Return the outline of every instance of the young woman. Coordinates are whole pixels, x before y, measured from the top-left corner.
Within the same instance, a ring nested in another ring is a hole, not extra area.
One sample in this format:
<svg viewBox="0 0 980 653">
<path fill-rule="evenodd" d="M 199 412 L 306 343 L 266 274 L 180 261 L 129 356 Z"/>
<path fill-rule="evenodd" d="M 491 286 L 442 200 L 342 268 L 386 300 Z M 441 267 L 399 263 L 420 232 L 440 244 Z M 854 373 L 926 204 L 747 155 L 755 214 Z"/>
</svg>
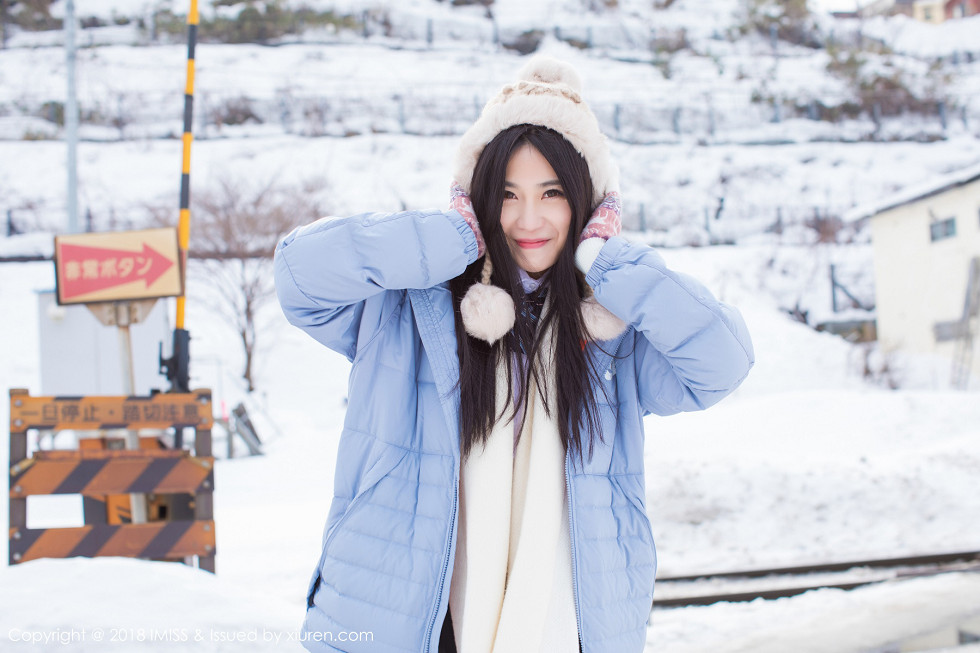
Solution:
<svg viewBox="0 0 980 653">
<path fill-rule="evenodd" d="M 692 279 L 669 270 L 655 250 L 618 237 L 620 221 L 616 171 L 595 117 L 581 99 L 579 77 L 566 63 L 537 57 L 488 106 L 460 143 L 450 210 L 372 214 L 315 222 L 284 237 L 276 252 L 276 285 L 287 319 L 352 362 L 347 416 L 339 447 L 334 498 L 325 528 L 322 554 L 307 591 L 306 648 L 317 651 L 505 653 L 531 651 L 618 653 L 643 651 L 657 562 L 644 499 L 643 416 L 707 408 L 737 388 L 754 362 L 751 343 L 741 316 Z"/>
</svg>

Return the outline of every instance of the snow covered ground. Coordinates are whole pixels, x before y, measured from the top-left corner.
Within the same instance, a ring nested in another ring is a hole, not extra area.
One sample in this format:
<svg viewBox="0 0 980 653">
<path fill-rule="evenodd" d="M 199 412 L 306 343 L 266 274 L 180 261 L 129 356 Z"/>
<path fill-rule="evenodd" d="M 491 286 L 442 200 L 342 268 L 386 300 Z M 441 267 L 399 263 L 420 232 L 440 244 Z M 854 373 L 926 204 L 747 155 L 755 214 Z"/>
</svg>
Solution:
<svg viewBox="0 0 980 653">
<path fill-rule="evenodd" d="M 647 419 L 647 500 L 664 576 L 980 548 L 980 402 L 975 381 L 968 392 L 948 391 L 948 362 L 881 354 L 789 319 L 788 308 L 807 310 L 811 325 L 831 317 L 827 265 L 836 263 L 849 274 L 860 297 L 873 293 L 868 235 L 859 225 L 844 225 L 850 243 L 817 246 L 804 221 L 815 213 L 838 215 L 931 177 L 976 164 L 980 156 L 976 127 L 955 126 L 938 142 L 854 142 L 868 125 L 836 125 L 832 142 L 811 121 L 790 120 L 751 131 L 722 124 L 726 139 L 663 135 L 647 146 L 614 139 L 612 150 L 621 167 L 629 236 L 661 247 L 669 265 L 703 279 L 718 296 L 742 309 L 756 344 L 757 367 L 736 394 L 708 412 Z M 216 468 L 217 575 L 176 565 L 123 559 L 40 560 L 0 570 L 0 651 L 293 651 L 303 612 L 305 587 L 319 554 L 321 529 L 328 510 L 349 365 L 288 325 L 273 304 L 265 308 L 252 409 L 266 447 L 266 456 L 219 461 Z M 853 590 L 822 590 L 787 599 L 659 611 L 652 616 L 647 649 L 650 653 L 852 653 L 895 650 L 896 642 L 966 621 L 980 613 L 980 574 L 956 573 Z M 347 111 L 360 136 L 307 138 L 276 124 L 225 127 L 193 145 L 193 187 L 197 192 L 225 179 L 254 182 L 271 178 L 317 186 L 323 214 L 443 205 L 456 136 L 372 133 L 371 125 L 398 122 L 397 110 L 379 116 Z M 393 93 L 413 93 L 417 106 L 446 95 L 471 121 L 475 103 L 509 78 L 520 62 L 515 55 L 478 48 L 468 53 L 373 45 L 202 46 L 198 51 L 202 97 L 227 97 L 241 88 L 274 107 L 284 87 L 298 95 L 370 96 L 375 110 Z M 114 46 L 82 51 L 81 96 L 109 111 L 131 110 L 142 122 L 129 129 L 92 130 L 79 149 L 80 201 L 99 229 L 141 227 L 151 206 L 177 207 L 180 141 L 148 136 L 178 130 L 184 56 L 179 46 Z M 716 55 L 679 53 L 669 81 L 649 65 L 616 61 L 546 41 L 545 48 L 573 59 L 583 72 L 588 99 L 660 107 L 675 99 L 686 106 L 703 106 L 705 89 L 720 88 L 742 109 L 756 75 L 773 65 L 753 44 L 718 45 Z M 38 117 L 1 116 L 0 141 L 0 211 L 28 229 L 61 230 L 65 203 L 62 142 L 19 140 L 26 131 L 55 137 L 59 131 Z M 40 393 L 36 292 L 54 287 L 51 264 L 0 264 L 0 388 L 21 387 Z M 192 334 L 192 386 L 214 388 L 216 401 L 231 407 L 244 396 L 235 334 L 213 311 L 191 267 L 187 325 Z M 0 53 L 0 105 L 37 104 L 59 97 L 64 58 L 57 49 L 18 47 Z M 863 27 L 909 57 L 967 52 L 974 42 L 970 28 L 921 26 L 875 19 Z M 731 24 L 735 1 L 678 2 L 659 27 L 692 27 L 691 39 L 709 46 Z M 810 88 L 818 98 L 840 92 L 816 55 L 787 48 L 770 83 L 789 94 Z M 496 1 L 502 23 L 574 17 L 570 2 Z M 78 525 L 79 499 L 29 503 L 29 526 Z M 0 255 L 51 252 L 49 234 L 0 238 Z M 957 93 L 975 96 L 980 63 L 959 67 Z M 404 11 L 446 17 L 447 6 L 416 0 L 399 5 Z M 619 2 L 625 15 L 646 20 L 649 2 Z M 91 12 L 108 16 L 121 0 L 92 4 Z M 721 247 L 686 247 L 711 239 L 737 243 Z M 367 0 L 347 0 L 348 11 L 361 11 Z M 0 462 L 7 463 L 6 436 L 0 436 Z M 725 197 L 721 220 L 706 221 Z M 866 380 L 862 371 L 868 356 L 874 373 Z M 0 425 L 7 421 L 7 401 L 1 401 Z M 6 500 L 0 502 L 0 524 L 8 517 Z M 766 233 L 782 217 L 782 234 Z M 6 559 L 7 541 L 0 538 L 0 559 Z"/>
</svg>

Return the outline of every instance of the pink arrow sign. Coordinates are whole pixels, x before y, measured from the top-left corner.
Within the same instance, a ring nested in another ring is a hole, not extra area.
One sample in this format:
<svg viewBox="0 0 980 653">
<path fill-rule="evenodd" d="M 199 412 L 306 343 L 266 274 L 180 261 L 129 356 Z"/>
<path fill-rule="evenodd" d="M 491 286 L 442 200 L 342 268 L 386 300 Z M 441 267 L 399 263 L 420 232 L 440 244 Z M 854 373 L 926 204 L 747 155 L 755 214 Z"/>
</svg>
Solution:
<svg viewBox="0 0 980 653">
<path fill-rule="evenodd" d="M 174 261 L 144 243 L 141 251 L 135 251 L 94 247 L 64 243 L 59 246 L 59 264 L 62 270 L 61 289 L 62 300 L 68 300 L 136 281 L 143 280 L 147 289 L 162 275 L 174 265 Z"/>
</svg>

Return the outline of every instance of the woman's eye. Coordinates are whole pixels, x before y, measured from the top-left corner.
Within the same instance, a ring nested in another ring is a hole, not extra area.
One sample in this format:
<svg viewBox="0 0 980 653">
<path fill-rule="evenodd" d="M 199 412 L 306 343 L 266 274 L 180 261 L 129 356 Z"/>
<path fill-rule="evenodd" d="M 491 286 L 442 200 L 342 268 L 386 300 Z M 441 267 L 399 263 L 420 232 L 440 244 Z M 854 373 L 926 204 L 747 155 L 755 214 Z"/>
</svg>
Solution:
<svg viewBox="0 0 980 653">
<path fill-rule="evenodd" d="M 504 194 L 504 199 L 514 199 L 517 197 L 516 196 L 513 192 L 509 191 L 505 191 Z"/>
<path fill-rule="evenodd" d="M 544 195 L 546 197 L 563 197 L 564 195 L 561 189 L 556 188 L 552 188 L 547 190 Z"/>
</svg>

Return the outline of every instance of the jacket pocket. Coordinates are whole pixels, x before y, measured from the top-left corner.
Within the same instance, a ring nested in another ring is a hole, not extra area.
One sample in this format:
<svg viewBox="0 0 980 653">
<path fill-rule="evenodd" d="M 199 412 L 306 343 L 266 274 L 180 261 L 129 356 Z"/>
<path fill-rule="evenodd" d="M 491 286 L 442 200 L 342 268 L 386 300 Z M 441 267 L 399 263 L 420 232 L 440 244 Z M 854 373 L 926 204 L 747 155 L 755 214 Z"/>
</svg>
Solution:
<svg viewBox="0 0 980 653">
<path fill-rule="evenodd" d="M 635 558 L 640 566 L 649 567 L 648 577 L 643 584 L 643 591 L 652 597 L 653 589 L 657 566 L 657 558 L 651 523 L 642 496 L 645 490 L 641 475 L 635 474 L 623 474 L 615 477 L 620 489 L 630 504 L 629 508 L 633 511 L 639 521 L 641 531 L 634 534 L 650 549 L 637 551 Z M 649 556 L 649 560 L 643 560 L 645 554 Z"/>
<path fill-rule="evenodd" d="M 642 476 L 635 474 L 626 474 L 622 475 L 616 475 L 621 489 L 645 527 L 645 533 L 651 542 L 653 541 L 652 528 L 642 495 L 645 490 L 644 485 L 641 480 Z"/>
<path fill-rule="evenodd" d="M 408 450 L 388 445 L 365 473 L 360 484 L 360 488 L 357 493 L 347 506 L 343 514 L 329 529 L 324 540 L 320 557 L 310 581 L 307 592 L 307 610 L 314 605 L 316 591 L 319 587 L 322 576 L 321 569 L 329 550 L 330 544 L 351 515 L 355 514 L 366 496 L 404 459 Z"/>
</svg>

